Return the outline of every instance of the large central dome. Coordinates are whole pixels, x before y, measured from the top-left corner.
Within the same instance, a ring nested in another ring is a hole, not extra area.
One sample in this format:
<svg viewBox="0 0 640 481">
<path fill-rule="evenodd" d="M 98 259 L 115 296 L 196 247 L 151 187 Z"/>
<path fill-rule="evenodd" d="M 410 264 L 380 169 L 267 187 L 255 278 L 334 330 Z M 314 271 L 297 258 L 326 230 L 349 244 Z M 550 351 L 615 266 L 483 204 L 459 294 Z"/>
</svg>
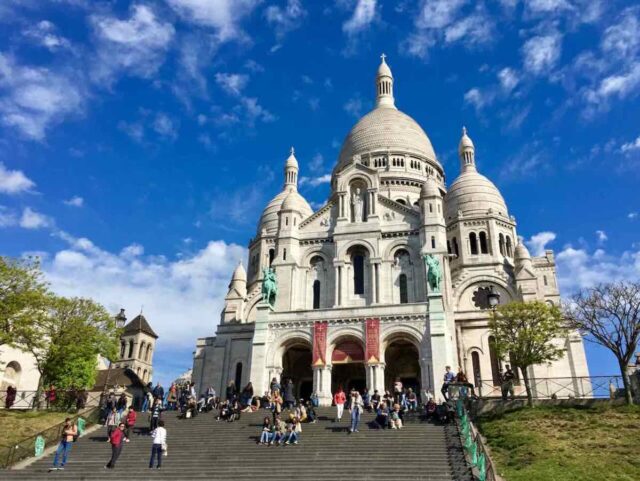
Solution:
<svg viewBox="0 0 640 481">
<path fill-rule="evenodd" d="M 415 120 L 396 108 L 393 93 L 393 77 L 390 69 L 386 63 L 383 56 L 376 78 L 376 107 L 360 119 L 350 131 L 343 144 L 334 173 L 338 172 L 351 163 L 356 155 L 391 153 L 410 155 L 438 166 L 436 155 L 431 142 L 424 131 Z"/>
</svg>

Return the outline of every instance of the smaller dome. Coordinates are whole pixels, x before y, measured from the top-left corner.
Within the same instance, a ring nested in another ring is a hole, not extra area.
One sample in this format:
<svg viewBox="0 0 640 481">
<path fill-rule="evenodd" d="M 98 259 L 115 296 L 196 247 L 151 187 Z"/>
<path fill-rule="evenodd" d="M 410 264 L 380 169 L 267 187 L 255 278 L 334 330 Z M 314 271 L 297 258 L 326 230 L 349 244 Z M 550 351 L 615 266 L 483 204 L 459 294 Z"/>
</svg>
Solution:
<svg viewBox="0 0 640 481">
<path fill-rule="evenodd" d="M 440 196 L 441 194 L 440 190 L 437 185 L 433 177 L 429 176 L 422 186 L 421 191 L 421 197 L 429 197 Z"/>
<path fill-rule="evenodd" d="M 237 281 L 246 282 L 247 278 L 246 272 L 242 263 L 243 262 L 239 262 L 238 265 L 234 271 L 232 277 L 232 282 Z"/>
<path fill-rule="evenodd" d="M 382 54 L 381 57 L 381 62 L 379 66 L 377 71 L 377 75 L 378 77 L 383 76 L 393 77 L 390 68 L 386 62 L 385 60 L 386 56 L 386 55 Z"/>
<path fill-rule="evenodd" d="M 293 147 L 291 147 L 290 154 L 290 155 L 287 159 L 285 165 L 285 169 L 290 168 L 294 168 L 298 169 L 298 162 L 295 156 L 295 152 Z"/>
<path fill-rule="evenodd" d="M 459 153 L 461 156 L 463 152 L 468 149 L 475 149 L 474 145 L 471 139 L 467 134 L 467 132 L 466 127 L 463 127 L 462 136 L 460 140 L 459 147 Z"/>
<path fill-rule="evenodd" d="M 450 187 L 445 197 L 445 219 L 455 218 L 460 211 L 464 216 L 475 215 L 485 215 L 491 210 L 493 213 L 508 217 L 508 212 L 506 204 L 501 194 L 495 185 L 486 177 L 482 175 L 475 170 L 470 170 L 461 174 L 453 183 Z"/>
<path fill-rule="evenodd" d="M 273 198 L 267 205 L 263 211 L 258 226 L 258 231 L 259 235 L 264 229 L 269 233 L 274 233 L 278 227 L 278 214 L 281 209 L 285 199 L 292 194 L 293 198 L 290 201 L 295 203 L 295 210 L 301 214 L 303 219 L 313 214 L 313 211 L 306 200 L 292 187 L 288 187 Z"/>
<path fill-rule="evenodd" d="M 293 195 L 296 193 L 291 191 L 285 198 L 282 204 L 281 209 L 282 211 L 286 210 L 290 210 L 299 211 L 301 207 L 303 208 L 304 206 L 301 206 L 299 200 L 300 196 Z"/>
<path fill-rule="evenodd" d="M 514 251 L 514 259 L 516 263 L 521 263 L 525 261 L 531 261 L 531 256 L 523 241 L 523 237 L 519 237 L 519 242 Z"/>
</svg>

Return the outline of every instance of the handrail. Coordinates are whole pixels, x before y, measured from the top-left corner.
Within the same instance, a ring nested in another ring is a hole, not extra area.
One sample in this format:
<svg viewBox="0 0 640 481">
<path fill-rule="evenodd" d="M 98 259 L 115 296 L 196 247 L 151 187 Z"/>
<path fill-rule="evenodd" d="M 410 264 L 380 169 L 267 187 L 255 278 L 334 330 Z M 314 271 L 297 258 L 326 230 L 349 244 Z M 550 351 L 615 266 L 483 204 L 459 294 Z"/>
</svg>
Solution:
<svg viewBox="0 0 640 481">
<path fill-rule="evenodd" d="M 56 443 L 61 439 L 63 428 L 65 423 L 64 421 L 26 438 L 16 443 L 11 446 L 5 447 L 0 446 L 0 468 L 5 469 L 9 468 L 21 460 L 34 456 L 36 440 L 41 437 L 45 440 L 45 446 L 49 446 L 52 442 Z M 94 425 L 99 422 L 101 409 L 99 405 L 79 413 L 74 416 L 70 416 L 75 424 L 79 418 L 83 418 L 86 422 L 86 426 Z"/>
<path fill-rule="evenodd" d="M 80 390 L 68 389 L 68 390 L 55 390 L 55 399 L 51 400 L 46 391 L 29 391 L 25 390 L 16 392 L 14 400 L 11 404 L 10 409 L 28 410 L 32 409 L 62 411 L 68 411 L 74 409 L 82 409 L 100 404 L 102 393 L 84 391 Z M 2 390 L 0 393 L 0 409 L 6 409 L 7 405 L 8 391 Z"/>
<path fill-rule="evenodd" d="M 470 421 L 468 411 L 464 403 L 465 399 L 470 399 L 462 397 L 457 397 L 456 404 L 457 423 L 462 440 L 463 447 L 466 454 L 467 461 L 472 469 L 474 477 L 479 481 L 497 481 L 498 479 L 495 466 L 481 435 L 475 425 Z"/>
<path fill-rule="evenodd" d="M 605 376 L 562 377 L 546 378 L 530 378 L 530 385 L 533 399 L 558 399 L 581 398 L 606 398 L 617 397 L 623 388 L 624 384 L 621 375 L 609 375 Z M 482 398 L 491 398 L 502 397 L 502 386 L 491 379 L 482 379 L 476 389 L 478 396 Z M 515 397 L 526 397 L 526 392 L 523 380 L 519 380 L 513 383 Z"/>
</svg>

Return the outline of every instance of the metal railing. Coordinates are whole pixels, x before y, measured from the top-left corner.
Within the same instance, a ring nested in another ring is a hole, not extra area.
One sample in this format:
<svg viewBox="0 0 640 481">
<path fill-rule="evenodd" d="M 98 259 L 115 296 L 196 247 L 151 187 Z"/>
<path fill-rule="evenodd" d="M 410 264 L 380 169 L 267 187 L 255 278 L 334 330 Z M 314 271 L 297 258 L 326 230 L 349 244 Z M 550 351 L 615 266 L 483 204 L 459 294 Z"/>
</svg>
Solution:
<svg viewBox="0 0 640 481">
<path fill-rule="evenodd" d="M 36 391 L 17 391 L 12 403 L 7 403 L 8 398 L 10 393 L 5 390 L 0 391 L 0 409 L 5 409 L 28 410 L 32 409 L 62 411 L 70 411 L 82 409 L 99 405 L 101 402 L 102 393 L 73 390 L 56 390 L 54 398 L 45 391 L 39 393 Z"/>
<path fill-rule="evenodd" d="M 43 438 L 45 448 L 56 444 L 60 441 L 65 423 L 62 422 L 9 446 L 4 446 L 0 445 L 0 469 L 4 469 L 9 468 L 18 462 L 25 459 L 36 455 L 36 442 L 39 437 Z M 86 427 L 98 423 L 100 415 L 100 407 L 94 407 L 72 417 L 73 423 L 77 423 L 79 418 L 84 419 Z"/>
<path fill-rule="evenodd" d="M 534 399 L 560 399 L 579 398 L 583 399 L 598 398 L 616 398 L 624 395 L 623 381 L 621 375 L 612 375 L 610 376 L 566 377 L 546 378 L 536 378 L 530 379 L 531 390 Z M 475 390 L 480 398 L 495 398 L 503 396 L 502 385 L 496 384 L 494 380 L 482 380 Z M 515 397 L 526 397 L 526 391 L 523 380 L 512 383 Z"/>
</svg>

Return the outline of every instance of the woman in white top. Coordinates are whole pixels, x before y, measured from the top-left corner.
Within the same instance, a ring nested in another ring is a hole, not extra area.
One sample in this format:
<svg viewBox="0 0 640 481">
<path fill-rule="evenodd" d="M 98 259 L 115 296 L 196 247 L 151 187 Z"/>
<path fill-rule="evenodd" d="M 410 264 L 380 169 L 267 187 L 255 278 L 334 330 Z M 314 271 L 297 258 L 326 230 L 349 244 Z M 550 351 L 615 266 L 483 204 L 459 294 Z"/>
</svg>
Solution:
<svg viewBox="0 0 640 481">
<path fill-rule="evenodd" d="M 149 463 L 149 469 L 153 468 L 154 459 L 157 455 L 157 466 L 158 470 L 161 466 L 161 463 L 163 451 L 166 447 L 166 439 L 167 433 L 164 427 L 164 421 L 159 419 L 158 423 L 158 427 L 151 433 L 153 440 L 150 462 Z"/>
</svg>

